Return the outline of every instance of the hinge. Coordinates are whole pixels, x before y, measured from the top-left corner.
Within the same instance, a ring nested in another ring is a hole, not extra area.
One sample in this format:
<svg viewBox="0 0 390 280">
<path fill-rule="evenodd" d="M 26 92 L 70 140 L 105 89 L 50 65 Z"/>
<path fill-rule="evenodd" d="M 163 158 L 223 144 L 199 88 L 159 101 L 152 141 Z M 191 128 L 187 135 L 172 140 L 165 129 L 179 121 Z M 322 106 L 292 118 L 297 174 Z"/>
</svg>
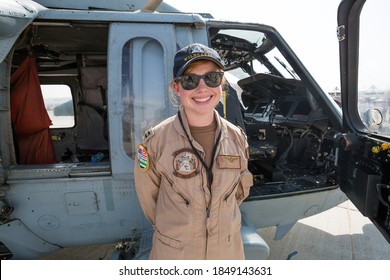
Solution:
<svg viewBox="0 0 390 280">
<path fill-rule="evenodd" d="M 345 25 L 340 25 L 342 26 L 338 26 L 337 31 L 337 36 L 339 41 L 343 41 L 346 37 L 346 34 L 345 29 L 346 31 Z"/>
</svg>

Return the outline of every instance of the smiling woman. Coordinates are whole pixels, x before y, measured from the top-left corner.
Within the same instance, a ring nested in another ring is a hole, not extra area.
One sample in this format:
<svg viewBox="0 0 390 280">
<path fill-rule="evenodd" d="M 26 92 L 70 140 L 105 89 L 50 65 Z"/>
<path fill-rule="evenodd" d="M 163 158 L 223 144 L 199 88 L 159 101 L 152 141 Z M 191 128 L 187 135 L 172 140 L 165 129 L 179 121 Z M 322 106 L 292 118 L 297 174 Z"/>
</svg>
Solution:
<svg viewBox="0 0 390 280">
<path fill-rule="evenodd" d="M 143 143 L 138 146 L 137 163 L 134 170 L 136 190 L 144 213 L 155 229 L 150 259 L 244 259 L 243 243 L 240 232 L 241 224 L 240 204 L 249 194 L 249 188 L 253 183 L 252 175 L 248 170 L 248 144 L 242 130 L 219 116 L 215 108 L 219 102 L 222 94 L 224 65 L 220 56 L 216 51 L 202 44 L 194 43 L 183 48 L 176 53 L 174 60 L 173 77 L 173 88 L 182 103 L 177 114 L 156 126 L 146 133 Z"/>
</svg>

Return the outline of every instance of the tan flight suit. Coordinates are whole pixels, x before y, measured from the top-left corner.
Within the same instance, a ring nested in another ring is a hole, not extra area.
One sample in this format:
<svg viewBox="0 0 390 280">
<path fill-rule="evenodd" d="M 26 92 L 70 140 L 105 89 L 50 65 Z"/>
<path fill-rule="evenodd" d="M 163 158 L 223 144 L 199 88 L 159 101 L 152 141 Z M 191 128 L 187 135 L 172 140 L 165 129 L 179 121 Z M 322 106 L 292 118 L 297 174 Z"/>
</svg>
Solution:
<svg viewBox="0 0 390 280">
<path fill-rule="evenodd" d="M 222 129 L 212 169 L 213 179 L 210 192 L 207 182 L 207 174 L 205 169 L 194 153 L 183 129 L 183 125 L 191 139 L 192 138 L 184 112 L 180 111 L 183 122 L 182 127 L 177 115 L 169 118 L 147 132 L 138 157 L 143 154 L 136 164 L 134 169 L 136 190 L 143 210 L 147 218 L 152 224 L 154 228 L 153 244 L 150 259 L 244 259 L 243 245 L 240 232 L 241 222 L 241 215 L 238 205 L 249 195 L 249 189 L 253 183 L 253 178 L 247 167 L 248 153 L 246 137 L 241 129 L 221 118 L 215 110 L 217 126 L 216 137 Z M 203 148 L 193 139 L 193 146 L 198 150 L 200 155 L 204 157 Z M 138 164 L 145 160 L 149 162 L 146 166 L 141 164 L 141 169 Z"/>
</svg>

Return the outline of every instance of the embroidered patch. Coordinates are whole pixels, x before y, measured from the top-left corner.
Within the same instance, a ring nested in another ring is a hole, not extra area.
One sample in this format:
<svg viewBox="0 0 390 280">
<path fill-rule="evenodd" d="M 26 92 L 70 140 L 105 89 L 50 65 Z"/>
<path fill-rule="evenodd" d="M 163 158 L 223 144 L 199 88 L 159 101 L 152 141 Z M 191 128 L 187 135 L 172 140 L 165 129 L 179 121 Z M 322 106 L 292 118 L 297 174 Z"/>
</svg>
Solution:
<svg viewBox="0 0 390 280">
<path fill-rule="evenodd" d="M 240 169 L 241 167 L 241 160 L 239 155 L 218 155 L 217 160 L 219 168 L 224 169 Z"/>
<path fill-rule="evenodd" d="M 146 148 L 142 145 L 141 144 L 137 146 L 137 160 L 139 169 L 144 172 L 148 170 L 149 168 L 149 157 Z"/>
<path fill-rule="evenodd" d="M 199 171 L 198 172 L 198 167 L 199 163 L 198 159 L 191 149 L 187 148 L 176 151 L 176 152 L 173 153 L 174 158 L 173 161 L 174 172 L 172 173 L 176 176 L 180 178 L 188 179 L 193 177 L 197 175 Z"/>
</svg>

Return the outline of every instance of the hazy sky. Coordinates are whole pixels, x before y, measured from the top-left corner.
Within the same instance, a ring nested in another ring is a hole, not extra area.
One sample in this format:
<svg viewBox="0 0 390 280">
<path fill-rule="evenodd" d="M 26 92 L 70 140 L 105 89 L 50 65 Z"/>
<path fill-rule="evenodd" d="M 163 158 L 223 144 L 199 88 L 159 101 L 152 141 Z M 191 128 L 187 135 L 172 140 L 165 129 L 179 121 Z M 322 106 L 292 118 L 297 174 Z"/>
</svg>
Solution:
<svg viewBox="0 0 390 280">
<path fill-rule="evenodd" d="M 213 18 L 266 24 L 275 27 L 284 38 L 306 67 L 324 90 L 329 91 L 339 86 L 339 60 L 337 32 L 337 9 L 341 0 L 235 0 L 163 0 L 167 3 L 184 12 L 207 12 L 213 15 Z"/>
</svg>

